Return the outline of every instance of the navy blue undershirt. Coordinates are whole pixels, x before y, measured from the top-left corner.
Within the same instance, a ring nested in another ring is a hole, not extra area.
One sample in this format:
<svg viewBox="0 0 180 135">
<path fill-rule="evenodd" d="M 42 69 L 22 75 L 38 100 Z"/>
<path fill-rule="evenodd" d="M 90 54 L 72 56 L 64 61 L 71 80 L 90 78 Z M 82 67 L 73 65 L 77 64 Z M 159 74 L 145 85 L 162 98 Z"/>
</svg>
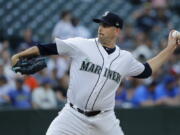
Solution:
<svg viewBox="0 0 180 135">
<path fill-rule="evenodd" d="M 134 78 L 143 79 L 150 77 L 152 74 L 152 70 L 149 64 L 149 62 L 148 64 L 147 62 L 143 64 L 145 67 L 144 71 L 140 74 L 136 76 L 133 76 Z"/>
<path fill-rule="evenodd" d="M 106 51 L 108 54 L 114 53 L 113 52 L 117 49 L 115 48 L 110 48 L 103 46 L 103 47 Z"/>
<path fill-rule="evenodd" d="M 36 45 L 39 49 L 40 55 L 43 56 L 54 55 L 58 55 L 56 43 L 49 43 L 47 44 L 40 44 Z"/>
<path fill-rule="evenodd" d="M 40 55 L 43 56 L 54 55 L 58 55 L 58 53 L 56 43 L 51 43 L 47 44 L 40 44 L 36 45 L 39 49 Z M 140 74 L 136 76 L 132 76 L 135 78 L 139 78 L 139 79 L 143 78 L 141 79 L 148 78 L 150 75 L 151 77 L 152 71 L 152 70 L 149 64 L 147 63 L 142 64 L 146 67 L 145 68 L 144 71 Z M 103 47 L 106 51 L 109 55 L 110 54 L 114 52 L 116 48 L 110 48 L 103 46 Z"/>
</svg>

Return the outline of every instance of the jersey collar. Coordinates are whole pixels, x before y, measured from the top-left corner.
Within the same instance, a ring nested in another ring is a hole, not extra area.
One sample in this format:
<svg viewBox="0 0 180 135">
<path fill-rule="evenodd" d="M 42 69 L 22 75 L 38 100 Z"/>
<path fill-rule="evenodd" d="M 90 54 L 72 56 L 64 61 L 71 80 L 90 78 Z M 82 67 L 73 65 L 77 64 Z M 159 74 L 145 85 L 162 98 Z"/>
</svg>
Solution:
<svg viewBox="0 0 180 135">
<path fill-rule="evenodd" d="M 109 54 L 108 53 L 104 48 L 102 44 L 98 41 L 98 38 L 95 38 L 95 42 L 102 54 L 104 58 L 113 59 L 118 56 L 120 52 L 120 48 L 116 45 L 115 47 L 115 51 L 113 53 Z"/>
</svg>

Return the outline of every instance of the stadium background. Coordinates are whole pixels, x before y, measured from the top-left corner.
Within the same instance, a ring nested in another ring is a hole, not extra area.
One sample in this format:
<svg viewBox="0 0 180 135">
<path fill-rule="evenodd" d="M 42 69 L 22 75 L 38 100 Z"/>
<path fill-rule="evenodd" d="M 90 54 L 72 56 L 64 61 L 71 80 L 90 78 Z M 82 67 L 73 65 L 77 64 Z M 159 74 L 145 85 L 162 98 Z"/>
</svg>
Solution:
<svg viewBox="0 0 180 135">
<path fill-rule="evenodd" d="M 10 57 L 17 52 L 29 47 L 39 42 L 44 43 L 53 42 L 53 36 L 63 37 L 57 32 L 53 32 L 57 23 L 63 20 L 62 14 L 67 12 L 71 16 L 65 25 L 66 27 L 61 26 L 58 31 L 63 31 L 67 26 L 69 31 L 67 35 L 65 30 L 64 34 L 66 34 L 63 38 L 78 36 L 89 37 L 96 37 L 98 25 L 92 22 L 92 18 L 101 16 L 106 11 L 112 11 L 119 14 L 125 20 L 125 25 L 122 34 L 119 38 L 118 43 L 118 47 L 131 51 L 136 58 L 143 62 L 156 54 L 166 46 L 168 33 L 172 29 L 180 30 L 180 1 L 176 0 L 86 0 L 43 0 L 39 1 L 31 0 L 0 0 L 0 134 L 5 135 L 10 135 L 14 134 L 21 135 L 36 135 L 44 134 L 50 122 L 57 114 L 66 101 L 66 93 L 69 76 L 68 72 L 70 59 L 60 56 L 57 57 L 51 56 L 48 61 L 48 68 L 32 76 L 20 76 L 13 73 L 11 69 Z M 146 134 L 161 135 L 180 135 L 180 125 L 180 73 L 180 52 L 178 49 L 172 57 L 169 62 L 164 65 L 158 73 L 154 74 L 151 78 L 144 80 L 134 80 L 128 77 L 118 89 L 116 99 L 116 110 L 117 116 L 121 119 L 121 123 L 126 135 Z M 170 86 L 175 92 L 168 94 L 168 100 L 157 105 L 155 99 L 137 100 L 134 101 L 134 97 L 143 86 L 148 90 L 151 88 L 157 90 L 161 85 Z M 44 94 L 43 101 L 38 100 Z"/>
</svg>

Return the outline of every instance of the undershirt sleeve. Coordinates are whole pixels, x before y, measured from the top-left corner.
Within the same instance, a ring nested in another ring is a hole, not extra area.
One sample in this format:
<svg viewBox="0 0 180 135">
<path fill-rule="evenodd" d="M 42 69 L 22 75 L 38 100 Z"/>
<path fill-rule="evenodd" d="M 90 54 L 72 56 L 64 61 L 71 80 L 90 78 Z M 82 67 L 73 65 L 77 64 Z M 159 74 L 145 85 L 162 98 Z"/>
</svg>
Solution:
<svg viewBox="0 0 180 135">
<path fill-rule="evenodd" d="M 140 74 L 136 76 L 132 76 L 135 78 L 137 78 L 141 79 L 150 77 L 152 74 L 152 70 L 149 64 L 147 63 L 145 63 L 143 64 L 145 68 L 144 67 L 144 71 Z"/>
<path fill-rule="evenodd" d="M 47 44 L 39 44 L 35 45 L 39 48 L 40 55 L 43 56 L 53 55 L 57 55 L 58 54 L 57 49 L 56 43 L 49 43 Z"/>
</svg>

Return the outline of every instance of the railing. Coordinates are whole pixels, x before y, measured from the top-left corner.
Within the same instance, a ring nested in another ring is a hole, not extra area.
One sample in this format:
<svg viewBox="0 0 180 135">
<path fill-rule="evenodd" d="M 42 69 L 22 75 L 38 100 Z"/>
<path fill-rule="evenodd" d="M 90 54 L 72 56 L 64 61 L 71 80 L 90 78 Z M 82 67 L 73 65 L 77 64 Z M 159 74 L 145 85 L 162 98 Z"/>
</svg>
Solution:
<svg viewBox="0 0 180 135">
<path fill-rule="evenodd" d="M 176 107 L 170 108 L 166 107 L 160 108 L 150 108 L 128 109 L 117 109 L 115 110 L 117 117 L 121 120 L 120 124 L 122 128 L 125 133 L 125 135 L 180 135 L 180 107 Z M 45 135 L 45 133 L 48 127 L 51 122 L 58 114 L 59 109 L 56 109 L 52 110 L 8 110 L 0 111 L 0 135 Z"/>
</svg>

